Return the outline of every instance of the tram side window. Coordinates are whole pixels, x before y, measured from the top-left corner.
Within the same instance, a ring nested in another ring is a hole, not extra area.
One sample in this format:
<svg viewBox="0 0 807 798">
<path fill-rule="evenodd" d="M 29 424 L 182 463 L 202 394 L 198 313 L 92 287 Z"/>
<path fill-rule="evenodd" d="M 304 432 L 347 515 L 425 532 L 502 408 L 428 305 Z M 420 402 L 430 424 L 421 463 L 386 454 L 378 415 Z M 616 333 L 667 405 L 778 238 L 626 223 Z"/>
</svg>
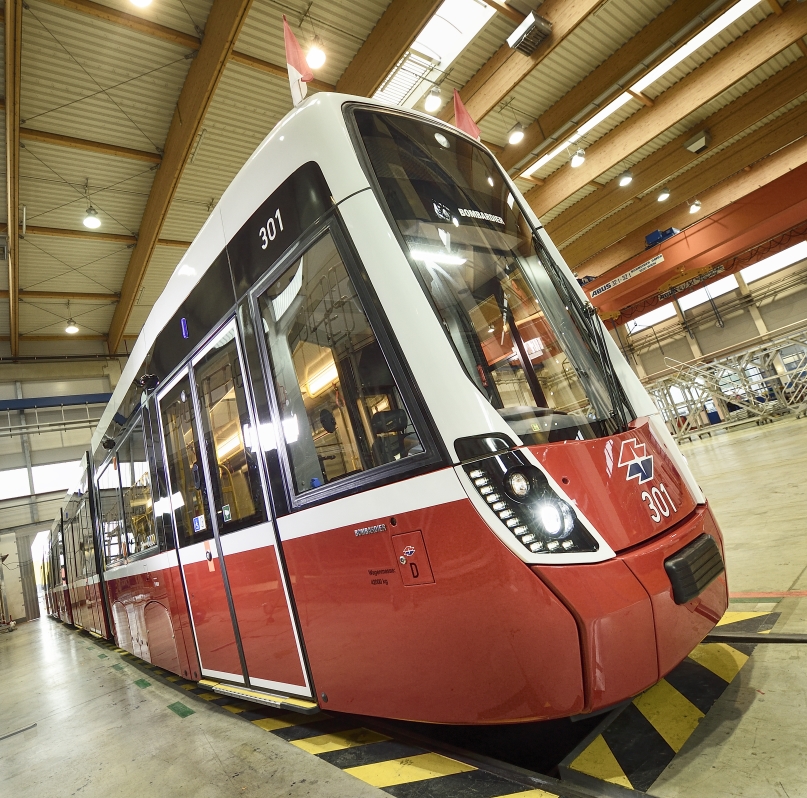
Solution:
<svg viewBox="0 0 807 798">
<path fill-rule="evenodd" d="M 89 505 L 89 501 L 86 495 L 81 501 L 77 515 L 79 527 L 79 539 L 78 548 L 80 563 L 80 570 L 83 576 L 88 577 L 95 575 L 96 571 L 96 564 L 94 554 L 94 546 L 92 528 Z"/>
<path fill-rule="evenodd" d="M 122 498 L 129 556 L 139 553 L 157 545 L 154 519 L 150 472 L 145 450 L 142 422 L 138 421 L 131 433 L 118 450 L 117 458 L 122 490 Z"/>
<path fill-rule="evenodd" d="M 302 493 L 348 476 L 424 452 L 395 381 L 337 249 L 329 234 L 317 242 L 258 299 L 282 425 L 297 493 Z"/>
<path fill-rule="evenodd" d="M 203 491 L 204 479 L 195 430 L 195 416 L 189 381 L 186 375 L 160 400 L 166 459 L 171 491 L 170 502 L 173 511 L 179 545 L 185 546 L 210 539 L 213 535 L 208 512 L 206 498 Z"/>
<path fill-rule="evenodd" d="M 124 525 L 121 511 L 120 488 L 116 459 L 112 458 L 98 478 L 99 514 L 99 522 L 105 562 L 107 566 L 113 565 L 124 559 L 127 555 Z"/>
<path fill-rule="evenodd" d="M 215 497 L 220 531 L 225 533 L 264 521 L 265 513 L 259 474 L 254 449 L 249 447 L 251 426 L 238 350 L 233 326 L 224 331 L 219 340 L 195 367 L 194 373 L 200 399 L 202 424 Z"/>
</svg>

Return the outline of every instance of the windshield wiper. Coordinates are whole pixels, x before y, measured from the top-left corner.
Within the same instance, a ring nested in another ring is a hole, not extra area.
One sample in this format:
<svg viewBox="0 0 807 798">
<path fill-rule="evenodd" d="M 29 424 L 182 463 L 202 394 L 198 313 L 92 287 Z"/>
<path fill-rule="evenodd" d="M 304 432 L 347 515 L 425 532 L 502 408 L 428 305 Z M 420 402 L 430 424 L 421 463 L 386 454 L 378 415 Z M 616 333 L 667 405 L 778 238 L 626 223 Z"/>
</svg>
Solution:
<svg viewBox="0 0 807 798">
<path fill-rule="evenodd" d="M 536 230 L 533 230 L 533 243 L 537 254 L 559 296 L 579 329 L 586 337 L 590 348 L 600 367 L 611 404 L 613 419 L 617 426 L 617 432 L 625 432 L 634 414 L 615 371 L 606 343 L 603 330 L 596 309 L 590 302 L 583 301 L 562 273 L 554 260 L 546 250 Z"/>
</svg>

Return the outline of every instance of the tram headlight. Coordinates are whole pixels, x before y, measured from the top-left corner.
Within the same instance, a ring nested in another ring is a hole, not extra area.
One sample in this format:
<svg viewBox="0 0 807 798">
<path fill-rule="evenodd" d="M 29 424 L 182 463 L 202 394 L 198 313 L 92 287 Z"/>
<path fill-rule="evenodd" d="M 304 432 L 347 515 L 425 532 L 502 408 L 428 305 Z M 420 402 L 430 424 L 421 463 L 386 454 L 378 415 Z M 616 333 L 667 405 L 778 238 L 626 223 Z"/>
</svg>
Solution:
<svg viewBox="0 0 807 798">
<path fill-rule="evenodd" d="M 523 498 L 527 496 L 531 487 L 529 479 L 520 471 L 514 471 L 505 476 L 505 482 L 510 493 L 517 498 Z"/>
<path fill-rule="evenodd" d="M 542 471 L 531 464 L 522 452 L 510 450 L 467 463 L 463 467 L 478 495 L 498 518 L 501 525 L 531 553 L 543 554 L 593 552 L 599 548 L 598 544 L 577 517 L 574 507 L 557 495 L 548 483 Z"/>
<path fill-rule="evenodd" d="M 575 521 L 573 513 L 569 505 L 565 501 L 559 500 L 544 500 L 536 506 L 534 513 L 547 536 L 553 539 L 559 539 L 566 538 L 573 530 Z"/>
</svg>

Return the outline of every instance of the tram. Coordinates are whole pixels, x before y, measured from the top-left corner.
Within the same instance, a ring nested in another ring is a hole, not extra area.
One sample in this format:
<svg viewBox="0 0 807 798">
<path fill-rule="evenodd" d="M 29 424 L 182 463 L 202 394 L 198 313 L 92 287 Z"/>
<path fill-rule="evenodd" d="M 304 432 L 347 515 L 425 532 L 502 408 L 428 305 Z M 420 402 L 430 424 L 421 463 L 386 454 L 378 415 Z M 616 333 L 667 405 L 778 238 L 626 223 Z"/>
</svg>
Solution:
<svg viewBox="0 0 807 798">
<path fill-rule="evenodd" d="M 278 124 L 241 169 L 177 267 L 144 326 L 92 440 L 81 479 L 50 539 L 48 603 L 53 615 L 113 639 L 121 647 L 169 671 L 271 704 L 440 723 L 481 724 L 530 721 L 594 712 L 636 695 L 672 670 L 716 624 L 728 605 L 722 538 L 708 504 L 649 397 L 590 306 L 559 253 L 509 177 L 485 147 L 438 119 L 360 98 L 320 92 L 297 107 Z"/>
</svg>

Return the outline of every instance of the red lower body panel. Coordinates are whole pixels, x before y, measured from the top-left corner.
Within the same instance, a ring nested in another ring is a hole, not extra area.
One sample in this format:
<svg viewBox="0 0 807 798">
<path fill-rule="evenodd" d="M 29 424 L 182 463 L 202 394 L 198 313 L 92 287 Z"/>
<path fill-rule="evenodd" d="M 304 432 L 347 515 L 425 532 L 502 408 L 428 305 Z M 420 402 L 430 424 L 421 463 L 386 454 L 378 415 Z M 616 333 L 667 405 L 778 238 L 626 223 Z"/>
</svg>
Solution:
<svg viewBox="0 0 807 798">
<path fill-rule="evenodd" d="M 107 572 L 106 587 L 109 598 L 114 635 L 118 646 L 156 665 L 189 678 L 200 678 L 200 671 L 190 628 L 190 622 L 178 567 L 156 569 L 144 574 L 114 578 L 114 571 Z"/>
<path fill-rule="evenodd" d="M 712 535 L 723 555 L 722 535 L 708 506 L 701 506 L 687 521 L 662 538 L 625 555 L 623 559 L 650 596 L 655 620 L 659 668 L 659 677 L 663 677 L 681 662 L 714 626 L 726 611 L 728 604 L 728 590 L 725 572 L 712 582 L 698 597 L 683 605 L 674 604 L 670 582 L 664 568 L 664 561 L 703 533 Z"/>
<path fill-rule="evenodd" d="M 671 584 L 664 567 L 664 561 L 704 533 L 712 535 L 722 550 L 722 538 L 708 506 L 700 506 L 686 520 L 654 540 L 604 563 L 579 565 L 534 566 L 533 570 L 554 590 L 577 619 L 582 643 L 587 712 L 611 705 L 631 697 L 652 685 L 681 662 L 713 627 L 727 609 L 728 597 L 725 573 L 712 582 L 698 597 L 683 605 L 674 603 Z"/>
<path fill-rule="evenodd" d="M 305 681 L 274 547 L 262 547 L 254 550 L 228 554 L 226 560 L 236 614 L 249 677 L 304 687 Z"/>
<path fill-rule="evenodd" d="M 359 526 L 379 525 L 380 533 L 357 536 L 355 524 L 288 540 L 283 544 L 317 695 L 328 694 L 327 710 L 442 723 L 502 723 L 573 715 L 584 709 L 578 633 L 574 619 L 552 592 L 494 536 L 469 501 L 461 500 L 396 515 L 394 530 L 390 518 L 369 519 Z M 413 551 L 396 551 L 392 537 L 420 530 L 426 553 L 406 538 Z M 419 576 L 413 581 L 410 565 L 417 562 Z M 425 579 L 427 563 L 432 573 Z"/>
<path fill-rule="evenodd" d="M 623 561 L 617 559 L 594 564 L 581 565 L 535 566 L 534 570 L 569 607 L 579 626 L 582 647 L 587 711 L 616 703 L 639 692 L 659 679 L 653 611 L 646 591 Z"/>
<path fill-rule="evenodd" d="M 184 564 L 183 569 L 198 647 L 201 654 L 202 664 L 206 670 L 241 676 L 242 670 L 233 625 L 223 581 L 219 572 L 218 559 L 210 562 L 203 560 Z M 209 567 L 212 562 L 214 570 Z"/>
</svg>

